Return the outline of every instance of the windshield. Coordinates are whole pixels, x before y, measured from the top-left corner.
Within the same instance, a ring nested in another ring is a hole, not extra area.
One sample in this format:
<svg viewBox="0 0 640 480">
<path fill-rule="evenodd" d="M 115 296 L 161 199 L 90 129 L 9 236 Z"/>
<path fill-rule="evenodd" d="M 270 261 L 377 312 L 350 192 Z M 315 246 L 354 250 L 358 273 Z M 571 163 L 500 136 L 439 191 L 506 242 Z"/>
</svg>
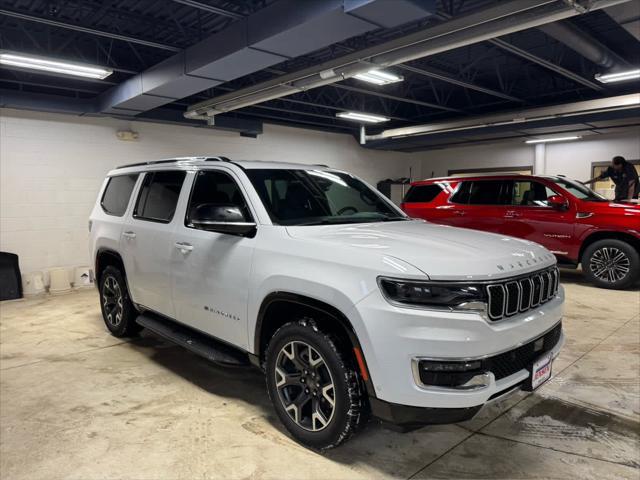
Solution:
<svg viewBox="0 0 640 480">
<path fill-rule="evenodd" d="M 274 224 L 291 226 L 296 225 L 309 225 L 361 223 L 402 220 L 409 220 L 392 206 L 378 193 L 353 176 L 341 172 L 318 170 L 250 169 L 245 172 L 258 193 Z"/>
<path fill-rule="evenodd" d="M 604 202 L 608 202 L 609 200 L 589 188 L 578 182 L 566 178 L 558 177 L 553 177 L 551 180 L 570 193 L 577 198 L 585 201 Z"/>
</svg>

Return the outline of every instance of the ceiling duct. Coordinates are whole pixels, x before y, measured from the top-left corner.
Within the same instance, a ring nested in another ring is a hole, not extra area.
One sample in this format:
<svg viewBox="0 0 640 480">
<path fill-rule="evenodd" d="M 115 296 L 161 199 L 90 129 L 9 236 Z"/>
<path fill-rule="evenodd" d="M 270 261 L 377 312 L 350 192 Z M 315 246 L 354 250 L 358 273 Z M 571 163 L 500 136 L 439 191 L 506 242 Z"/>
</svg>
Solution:
<svg viewBox="0 0 640 480">
<path fill-rule="evenodd" d="M 606 13 L 618 23 L 634 37 L 640 42 L 640 2 L 636 0 L 631 1 L 631 2 L 615 6 L 607 9 Z"/>
<path fill-rule="evenodd" d="M 272 80 L 198 103 L 188 108 L 185 117 L 205 120 L 209 116 L 238 109 L 340 81 L 373 68 L 383 68 L 487 40 L 500 36 L 557 21 L 581 14 L 585 8 L 578 9 L 564 1 L 558 0 L 512 0 L 478 11 L 376 46 L 361 50 L 304 70 L 280 76 Z M 589 4 L 589 10 L 606 8 L 629 0 L 592 0 Z"/>
<path fill-rule="evenodd" d="M 614 70 L 618 70 L 627 66 L 627 62 L 607 47 L 573 25 L 567 22 L 558 22 L 541 26 L 540 29 L 546 34 L 557 40 L 595 64 L 606 69 Z"/>
<path fill-rule="evenodd" d="M 435 0 L 329 0 L 315 1 L 279 0 L 247 17 L 237 20 L 225 29 L 182 51 L 153 67 L 131 78 L 102 95 L 100 102 L 100 111 L 108 113 L 135 115 L 192 95 L 221 84 L 342 41 L 383 27 L 389 28 L 432 15 L 435 11 Z"/>
</svg>

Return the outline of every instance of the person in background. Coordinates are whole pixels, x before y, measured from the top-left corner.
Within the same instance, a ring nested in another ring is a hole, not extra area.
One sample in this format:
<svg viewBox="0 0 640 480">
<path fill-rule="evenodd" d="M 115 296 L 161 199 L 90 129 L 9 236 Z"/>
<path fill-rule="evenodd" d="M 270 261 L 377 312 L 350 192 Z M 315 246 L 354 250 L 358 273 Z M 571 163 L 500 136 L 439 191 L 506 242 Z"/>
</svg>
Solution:
<svg viewBox="0 0 640 480">
<path fill-rule="evenodd" d="M 612 164 L 599 176 L 584 182 L 586 186 L 609 177 L 615 183 L 615 196 L 614 201 L 620 201 L 638 198 L 640 191 L 640 184 L 638 174 L 633 165 L 626 161 L 625 157 L 619 156 L 615 156 L 612 160 Z"/>
</svg>

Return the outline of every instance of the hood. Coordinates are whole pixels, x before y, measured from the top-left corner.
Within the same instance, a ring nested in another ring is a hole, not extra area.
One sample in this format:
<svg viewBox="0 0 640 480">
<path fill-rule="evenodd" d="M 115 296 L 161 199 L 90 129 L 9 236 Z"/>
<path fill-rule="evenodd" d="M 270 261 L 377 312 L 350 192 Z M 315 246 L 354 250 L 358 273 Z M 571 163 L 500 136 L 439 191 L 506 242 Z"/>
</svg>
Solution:
<svg viewBox="0 0 640 480">
<path fill-rule="evenodd" d="M 626 202 L 583 202 L 583 204 L 587 204 L 590 212 L 603 214 L 614 215 L 627 216 L 635 222 L 640 216 L 640 204 L 635 201 L 630 201 Z"/>
<path fill-rule="evenodd" d="M 371 254 L 374 250 L 383 256 L 398 258 L 412 265 L 434 280 L 480 280 L 510 277 L 551 266 L 556 263 L 554 255 L 538 244 L 520 239 L 473 230 L 433 224 L 419 220 L 339 225 L 286 227 L 290 237 L 324 244 L 327 257 L 332 253 L 330 249 L 340 247 Z"/>
</svg>

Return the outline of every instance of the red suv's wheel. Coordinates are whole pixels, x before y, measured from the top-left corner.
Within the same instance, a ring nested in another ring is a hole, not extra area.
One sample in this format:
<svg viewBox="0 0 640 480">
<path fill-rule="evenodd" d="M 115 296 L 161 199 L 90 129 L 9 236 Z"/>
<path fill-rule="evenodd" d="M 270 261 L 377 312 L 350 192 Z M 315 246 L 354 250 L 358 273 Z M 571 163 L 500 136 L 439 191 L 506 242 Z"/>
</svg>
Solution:
<svg viewBox="0 0 640 480">
<path fill-rule="evenodd" d="M 585 249 L 582 258 L 582 267 L 586 277 L 593 283 L 601 288 L 622 289 L 629 287 L 639 278 L 640 270 L 640 255 L 635 247 L 625 242 L 615 239 L 605 239 L 594 242 Z"/>
</svg>

